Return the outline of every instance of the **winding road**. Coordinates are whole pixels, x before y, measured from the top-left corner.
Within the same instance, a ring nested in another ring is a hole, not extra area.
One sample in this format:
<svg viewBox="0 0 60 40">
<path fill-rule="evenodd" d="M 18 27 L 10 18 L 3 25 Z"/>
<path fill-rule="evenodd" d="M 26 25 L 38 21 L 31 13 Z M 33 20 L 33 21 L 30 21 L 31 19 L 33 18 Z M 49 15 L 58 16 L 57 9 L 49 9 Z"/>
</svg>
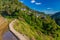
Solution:
<svg viewBox="0 0 60 40">
<path fill-rule="evenodd" d="M 19 40 L 29 40 L 29 38 L 25 35 L 22 34 L 18 32 L 13 28 L 14 24 L 15 21 L 16 23 L 17 19 L 13 20 L 9 25 L 10 31 L 14 33 L 12 34 L 15 34 L 18 39 Z"/>
<path fill-rule="evenodd" d="M 8 27 L 8 23 L 6 19 L 4 19 L 1 15 L 0 17 L 0 40 L 17 40 L 17 38 L 9 31 Z"/>
<path fill-rule="evenodd" d="M 9 24 L 7 20 L 1 16 L 0 17 L 0 40 L 29 40 L 29 38 L 25 35 L 21 34 L 14 29 L 13 27 L 14 23 L 16 20 L 17 19 L 14 20 Z M 8 29 L 8 27 L 9 27 L 9 28 Z"/>
</svg>

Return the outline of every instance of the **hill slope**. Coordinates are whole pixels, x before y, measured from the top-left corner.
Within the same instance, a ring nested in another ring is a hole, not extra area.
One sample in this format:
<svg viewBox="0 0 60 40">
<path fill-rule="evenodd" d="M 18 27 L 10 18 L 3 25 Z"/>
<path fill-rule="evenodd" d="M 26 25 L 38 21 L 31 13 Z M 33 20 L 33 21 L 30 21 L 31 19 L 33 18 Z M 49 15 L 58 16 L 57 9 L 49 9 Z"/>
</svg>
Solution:
<svg viewBox="0 0 60 40">
<path fill-rule="evenodd" d="M 4 16 L 8 16 L 8 15 L 13 17 L 14 16 L 20 15 L 21 17 L 22 13 L 26 13 L 30 15 L 32 13 L 37 14 L 42 13 L 40 14 L 45 14 L 43 12 L 39 12 L 31 9 L 26 6 L 17 0 L 0 0 L 0 5 L 1 3 L 0 8 L 0 14 L 2 14 Z"/>
<path fill-rule="evenodd" d="M 35 29 L 35 28 L 24 21 L 20 20 L 16 22 L 14 26 L 15 30 L 16 30 L 20 33 L 27 36 L 27 38 L 28 36 L 30 40 L 53 40 L 55 39 L 50 36 L 44 34 L 40 31 Z M 18 25 L 18 26 L 17 27 L 17 25 Z"/>
<path fill-rule="evenodd" d="M 16 23 L 15 27 L 14 25 L 15 30 L 16 30 L 21 33 L 28 36 L 30 39 L 31 40 L 60 40 L 60 26 L 57 25 L 54 20 L 53 20 L 48 16 L 43 13 L 45 12 L 40 12 L 33 10 L 32 10 L 17 0 L 0 0 L 0 14 L 6 18 L 11 18 L 9 19 L 13 18 L 12 19 L 14 18 L 19 20 L 18 23 Z M 39 14 L 38 18 L 37 15 L 37 14 Z"/>
</svg>

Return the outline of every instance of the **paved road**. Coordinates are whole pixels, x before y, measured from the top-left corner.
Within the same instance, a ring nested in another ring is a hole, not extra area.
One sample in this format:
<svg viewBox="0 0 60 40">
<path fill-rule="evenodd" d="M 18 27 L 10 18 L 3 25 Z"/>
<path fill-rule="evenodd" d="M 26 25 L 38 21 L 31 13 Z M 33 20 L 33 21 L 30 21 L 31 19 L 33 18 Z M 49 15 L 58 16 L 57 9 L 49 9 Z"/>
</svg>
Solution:
<svg viewBox="0 0 60 40">
<path fill-rule="evenodd" d="M 6 20 L 2 17 L 0 17 L 0 40 L 17 40 L 17 39 L 8 29 L 8 25 L 9 27 L 10 26 L 10 30 L 11 28 L 12 32 L 16 34 L 17 37 L 18 35 L 19 40 L 21 39 L 22 40 L 28 40 L 28 38 L 26 36 L 15 31 L 12 24 L 17 20 L 15 20 L 10 23 L 11 24 L 9 26 L 7 20 Z"/>
<path fill-rule="evenodd" d="M 5 32 L 8 26 L 8 24 L 6 20 L 1 16 L 0 17 L 0 40 L 2 40 L 2 36 L 4 32 Z"/>
<path fill-rule="evenodd" d="M 6 19 L 4 19 L 1 15 L 0 17 L 0 40 L 17 40 L 17 39 L 8 29 L 8 21 L 7 23 Z M 8 31 L 7 32 L 7 30 L 8 30 Z"/>
<path fill-rule="evenodd" d="M 14 22 L 16 22 L 16 19 L 12 21 L 9 25 L 10 30 L 17 36 L 19 40 L 29 40 L 29 38 L 25 35 L 21 34 L 18 32 L 13 28 Z"/>
<path fill-rule="evenodd" d="M 17 40 L 15 36 L 9 31 L 8 31 L 6 32 L 5 32 L 3 36 L 3 40 Z"/>
</svg>

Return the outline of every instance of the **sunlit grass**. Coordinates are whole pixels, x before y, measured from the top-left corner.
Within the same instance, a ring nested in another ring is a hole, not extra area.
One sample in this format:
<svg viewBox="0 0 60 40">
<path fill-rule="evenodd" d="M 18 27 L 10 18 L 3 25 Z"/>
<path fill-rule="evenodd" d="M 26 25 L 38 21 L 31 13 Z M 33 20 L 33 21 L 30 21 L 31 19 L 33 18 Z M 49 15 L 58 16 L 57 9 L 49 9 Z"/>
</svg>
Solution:
<svg viewBox="0 0 60 40">
<path fill-rule="evenodd" d="M 35 40 L 33 39 L 38 40 L 45 40 L 43 39 L 47 40 L 54 39 L 49 37 L 51 36 L 44 35 L 41 31 L 41 34 L 39 35 L 36 30 L 36 29 L 33 28 L 33 26 L 31 26 L 27 23 L 24 21 L 19 20 L 19 21 L 16 22 L 14 26 L 15 30 L 19 31 L 18 32 L 27 36 L 31 39 L 29 40 Z"/>
</svg>

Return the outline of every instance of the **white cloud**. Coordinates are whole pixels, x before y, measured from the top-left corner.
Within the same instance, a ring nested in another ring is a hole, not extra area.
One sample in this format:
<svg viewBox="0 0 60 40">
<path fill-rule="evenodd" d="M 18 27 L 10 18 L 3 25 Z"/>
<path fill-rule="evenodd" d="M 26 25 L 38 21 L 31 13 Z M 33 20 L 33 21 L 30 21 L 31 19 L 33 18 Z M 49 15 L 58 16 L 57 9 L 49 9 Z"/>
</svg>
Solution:
<svg viewBox="0 0 60 40">
<path fill-rule="evenodd" d="M 31 3 L 35 3 L 35 0 L 31 0 Z"/>
<path fill-rule="evenodd" d="M 47 14 L 53 14 L 57 12 L 58 11 L 50 10 L 45 10 L 42 12 L 45 12 Z"/>
<path fill-rule="evenodd" d="M 19 1 L 22 3 L 23 3 L 23 1 Z"/>
<path fill-rule="evenodd" d="M 46 8 L 49 9 L 53 9 L 51 8 Z"/>
<path fill-rule="evenodd" d="M 38 4 L 38 2 L 34 4 L 39 5 L 43 4 L 39 2 Z"/>
</svg>

